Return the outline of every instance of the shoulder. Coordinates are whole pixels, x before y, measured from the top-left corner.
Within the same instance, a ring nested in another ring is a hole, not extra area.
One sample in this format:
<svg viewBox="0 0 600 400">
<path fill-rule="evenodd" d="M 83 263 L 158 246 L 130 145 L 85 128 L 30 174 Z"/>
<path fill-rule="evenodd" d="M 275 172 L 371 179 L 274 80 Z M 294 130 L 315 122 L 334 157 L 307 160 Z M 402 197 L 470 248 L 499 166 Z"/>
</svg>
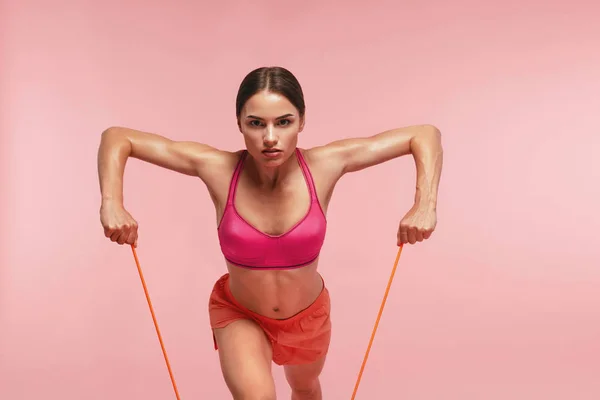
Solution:
<svg viewBox="0 0 600 400">
<path fill-rule="evenodd" d="M 344 169 L 343 158 L 339 149 L 330 144 L 305 149 L 299 148 L 302 155 L 313 176 L 317 179 L 330 184 L 334 184 L 343 174 Z"/>
<path fill-rule="evenodd" d="M 201 167 L 198 168 L 198 176 L 205 184 L 217 209 L 221 210 L 227 199 L 231 181 L 235 170 L 245 150 L 226 151 L 228 150 L 211 149 L 202 156 Z"/>
<path fill-rule="evenodd" d="M 343 149 L 341 146 L 338 146 L 334 143 L 329 143 L 329 144 L 317 146 L 305 149 L 300 148 L 301 153 L 304 157 L 314 163 L 325 163 L 329 164 L 342 161 Z"/>
<path fill-rule="evenodd" d="M 237 150 L 231 151 L 212 148 L 205 156 L 206 160 L 218 165 L 214 166 L 227 167 L 235 167 L 241 158 L 245 151 L 246 150 Z"/>
<path fill-rule="evenodd" d="M 237 164 L 243 152 L 243 150 L 230 151 L 221 149 L 201 143 L 193 142 L 179 142 L 180 146 L 185 147 L 186 151 L 194 158 L 199 165 L 211 169 L 231 166 Z"/>
<path fill-rule="evenodd" d="M 214 183 L 219 180 L 228 179 L 235 169 L 244 151 L 245 150 L 239 150 L 229 151 L 203 145 L 199 145 L 197 149 L 197 166 L 200 178 L 207 183 L 212 182 Z"/>
<path fill-rule="evenodd" d="M 343 160 L 344 162 L 343 149 L 341 146 L 337 146 L 336 143 L 329 143 L 329 144 L 317 146 L 305 149 L 300 149 L 301 152 L 307 163 L 310 166 L 326 172 L 336 174 L 341 173 L 344 167 Z"/>
</svg>

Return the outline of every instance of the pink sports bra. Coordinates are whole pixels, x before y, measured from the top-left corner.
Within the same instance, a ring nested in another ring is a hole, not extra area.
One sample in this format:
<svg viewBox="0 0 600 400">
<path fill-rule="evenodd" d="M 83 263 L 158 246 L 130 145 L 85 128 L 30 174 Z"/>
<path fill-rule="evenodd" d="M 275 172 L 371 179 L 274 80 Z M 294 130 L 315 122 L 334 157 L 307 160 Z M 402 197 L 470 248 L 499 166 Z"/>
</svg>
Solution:
<svg viewBox="0 0 600 400">
<path fill-rule="evenodd" d="M 260 231 L 251 225 L 238 214 L 234 204 L 235 196 L 240 174 L 248 151 L 243 152 L 237 165 L 230 184 L 226 207 L 218 228 L 218 235 L 222 253 L 227 261 L 241 267 L 253 269 L 289 269 L 298 268 L 309 264 L 317 259 L 324 241 L 326 230 L 326 218 L 318 199 L 311 173 L 299 149 L 296 149 L 297 158 L 310 193 L 310 206 L 306 215 L 288 231 L 280 235 L 270 235 Z"/>
</svg>

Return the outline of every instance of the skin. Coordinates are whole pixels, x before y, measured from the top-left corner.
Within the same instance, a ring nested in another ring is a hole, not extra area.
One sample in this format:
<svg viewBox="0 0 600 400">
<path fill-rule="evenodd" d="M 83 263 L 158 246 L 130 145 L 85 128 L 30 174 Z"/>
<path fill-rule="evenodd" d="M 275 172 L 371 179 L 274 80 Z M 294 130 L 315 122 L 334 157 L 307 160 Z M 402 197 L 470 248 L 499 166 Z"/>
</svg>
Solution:
<svg viewBox="0 0 600 400">
<path fill-rule="evenodd" d="M 264 91 L 252 96 L 244 106 L 237 123 L 249 154 L 239 180 L 235 204 L 238 211 L 246 221 L 263 232 L 276 235 L 284 233 L 306 214 L 309 206 L 309 193 L 295 154 L 299 136 L 303 130 L 305 119 L 285 96 Z M 413 244 L 428 239 L 436 227 L 436 207 L 443 155 L 440 130 L 431 125 L 416 125 L 393 129 L 370 136 L 339 140 L 317 147 L 301 150 L 311 170 L 320 202 L 326 212 L 336 184 L 346 174 L 359 171 L 405 155 L 413 155 L 417 174 L 414 204 L 400 221 L 397 237 L 397 244 Z M 106 237 L 116 243 L 138 245 L 138 223 L 124 207 L 123 194 L 123 177 L 126 160 L 131 157 L 191 176 L 200 178 L 206 186 L 215 206 L 216 224 L 220 222 L 226 202 L 231 178 L 241 153 L 224 151 L 202 143 L 174 141 L 157 134 L 121 127 L 112 127 L 103 132 L 98 153 L 98 167 L 102 201 L 100 216 Z M 293 316 L 313 303 L 324 286 L 317 270 L 319 260 L 308 266 L 288 271 L 260 271 L 240 268 L 227 263 L 231 290 L 235 298 L 249 309 L 268 317 L 281 319 Z M 272 358 L 271 347 L 260 327 L 251 321 L 242 320 L 215 331 L 224 379 L 235 399 L 275 399 L 275 387 L 271 372 Z M 292 389 L 292 400 L 322 399 L 319 377 L 325 362 L 324 358 L 312 364 L 284 366 L 286 378 Z M 262 152 L 267 149 L 281 150 L 277 158 L 269 158 Z"/>
</svg>

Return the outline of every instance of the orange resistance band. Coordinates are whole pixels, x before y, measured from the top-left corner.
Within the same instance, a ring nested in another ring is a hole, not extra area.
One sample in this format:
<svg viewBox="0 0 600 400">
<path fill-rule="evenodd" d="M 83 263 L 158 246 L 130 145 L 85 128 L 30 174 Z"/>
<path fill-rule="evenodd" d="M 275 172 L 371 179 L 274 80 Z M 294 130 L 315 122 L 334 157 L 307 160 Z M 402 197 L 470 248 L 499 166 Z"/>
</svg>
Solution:
<svg viewBox="0 0 600 400">
<path fill-rule="evenodd" d="M 372 345 L 385 305 L 402 251 L 403 246 L 400 244 L 396 259 L 386 289 L 383 299 L 366 352 L 351 399 L 354 400 L 359 386 L 360 382 Z M 162 338 L 156 318 L 150 298 L 145 282 L 140 264 L 136 252 L 134 245 L 131 246 L 138 271 L 149 307 L 161 347 L 173 386 L 177 400 L 180 400 L 180 398 L 168 358 Z"/>
<path fill-rule="evenodd" d="M 178 391 L 171 368 L 165 348 L 158 325 L 153 308 L 140 265 L 135 248 L 133 245 L 131 246 L 133 253 L 134 257 L 142 284 L 146 297 L 150 310 L 155 327 L 161 347 L 175 393 L 177 400 L 181 400 Z"/>
<path fill-rule="evenodd" d="M 387 286 L 377 317 L 372 333 L 365 355 L 363 361 L 359 374 L 355 385 L 351 400 L 354 400 L 356 396 L 360 382 L 370 351 L 383 311 L 391 286 L 400 257 L 403 247 L 402 243 L 399 247 L 397 255 Z"/>
</svg>

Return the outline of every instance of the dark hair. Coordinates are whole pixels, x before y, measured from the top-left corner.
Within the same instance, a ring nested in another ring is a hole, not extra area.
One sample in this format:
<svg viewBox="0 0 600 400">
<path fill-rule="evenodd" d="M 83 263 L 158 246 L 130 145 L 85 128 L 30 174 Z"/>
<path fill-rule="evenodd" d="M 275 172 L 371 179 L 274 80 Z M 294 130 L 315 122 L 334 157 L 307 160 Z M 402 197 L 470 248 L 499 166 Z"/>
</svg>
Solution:
<svg viewBox="0 0 600 400">
<path fill-rule="evenodd" d="M 236 115 L 239 119 L 243 107 L 250 97 L 263 90 L 267 90 L 285 96 L 299 111 L 301 118 L 305 113 L 305 105 L 303 93 L 301 86 L 295 76 L 288 70 L 282 67 L 262 67 L 254 70 L 247 74 L 241 83 L 238 92 L 236 100 Z"/>
</svg>

